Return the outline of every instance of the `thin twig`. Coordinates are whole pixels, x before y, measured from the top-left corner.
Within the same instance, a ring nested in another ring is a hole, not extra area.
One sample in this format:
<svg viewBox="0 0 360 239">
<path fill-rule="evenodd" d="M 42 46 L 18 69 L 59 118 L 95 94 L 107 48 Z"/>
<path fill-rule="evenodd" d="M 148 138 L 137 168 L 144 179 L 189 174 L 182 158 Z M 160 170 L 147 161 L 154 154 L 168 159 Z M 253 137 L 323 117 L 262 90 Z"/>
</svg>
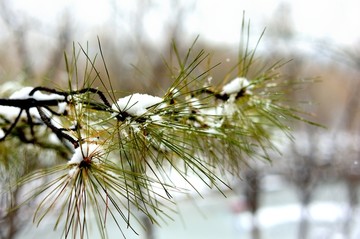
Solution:
<svg viewBox="0 0 360 239">
<path fill-rule="evenodd" d="M 50 118 L 47 117 L 41 108 L 41 107 L 38 106 L 36 107 L 42 120 L 45 124 L 46 125 L 57 135 L 60 139 L 63 138 L 67 140 L 73 144 L 74 148 L 76 148 L 79 146 L 79 142 L 70 136 L 66 134 L 60 129 L 54 126 L 51 122 Z"/>
</svg>

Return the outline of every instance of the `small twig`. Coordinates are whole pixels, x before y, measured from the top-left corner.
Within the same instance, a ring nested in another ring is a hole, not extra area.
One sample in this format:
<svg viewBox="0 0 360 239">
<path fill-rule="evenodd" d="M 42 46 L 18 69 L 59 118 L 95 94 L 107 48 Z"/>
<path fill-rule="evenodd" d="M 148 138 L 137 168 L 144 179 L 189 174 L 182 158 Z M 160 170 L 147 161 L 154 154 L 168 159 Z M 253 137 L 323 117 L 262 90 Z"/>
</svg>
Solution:
<svg viewBox="0 0 360 239">
<path fill-rule="evenodd" d="M 29 109 L 25 109 L 25 110 L 27 117 L 28 124 L 30 125 L 30 131 L 33 138 L 33 139 L 35 138 L 35 134 L 33 121 L 29 111 Z"/>
<path fill-rule="evenodd" d="M 81 94 L 88 93 L 88 92 L 93 93 L 98 95 L 105 105 L 111 109 L 111 106 L 109 102 L 102 91 L 99 90 L 94 88 L 83 88 L 83 89 L 76 91 L 71 91 L 70 90 L 69 95 Z"/>
<path fill-rule="evenodd" d="M 46 92 L 55 94 L 64 96 L 65 98 L 68 94 L 67 93 L 62 91 L 58 91 L 54 89 L 49 88 L 40 86 L 34 88 L 29 92 L 29 96 L 33 96 L 34 95 L 36 91 L 44 91 Z"/>
<path fill-rule="evenodd" d="M 51 122 L 50 117 L 49 119 L 38 105 L 37 107 L 36 107 L 42 120 L 45 124 L 46 125 L 57 135 L 60 139 L 63 138 L 67 140 L 73 144 L 74 148 L 76 148 L 79 146 L 79 142 L 70 136 L 66 134 L 60 129 L 54 126 Z"/>
<path fill-rule="evenodd" d="M 193 93 L 192 95 L 193 97 L 198 95 L 201 94 L 208 94 L 212 95 L 217 99 L 224 101 L 227 101 L 230 97 L 230 95 L 228 94 L 222 94 L 214 91 L 209 88 L 204 88 L 200 90 Z M 236 94 L 235 99 L 237 99 L 245 95 L 246 91 L 246 88 L 243 88 Z"/>
<path fill-rule="evenodd" d="M 68 92 L 62 91 L 57 91 L 57 90 L 45 87 L 35 87 L 31 92 L 30 90 L 29 96 L 33 96 L 34 95 L 36 91 L 44 91 L 50 93 L 56 94 L 62 96 L 64 96 L 64 101 L 67 102 L 67 96 L 72 95 L 82 94 L 90 92 L 91 93 L 97 94 L 102 101 L 107 107 L 111 108 L 111 106 L 109 102 L 105 96 L 103 92 L 95 88 L 89 88 L 91 87 L 80 89 L 82 90 L 76 90 Z"/>
<path fill-rule="evenodd" d="M 5 134 L 1 139 L 0 137 L 0 142 L 4 140 L 5 140 L 5 139 L 15 127 L 19 120 L 23 111 L 23 109 L 21 109 L 18 115 L 15 120 L 12 124 L 8 130 L 6 130 Z"/>
</svg>

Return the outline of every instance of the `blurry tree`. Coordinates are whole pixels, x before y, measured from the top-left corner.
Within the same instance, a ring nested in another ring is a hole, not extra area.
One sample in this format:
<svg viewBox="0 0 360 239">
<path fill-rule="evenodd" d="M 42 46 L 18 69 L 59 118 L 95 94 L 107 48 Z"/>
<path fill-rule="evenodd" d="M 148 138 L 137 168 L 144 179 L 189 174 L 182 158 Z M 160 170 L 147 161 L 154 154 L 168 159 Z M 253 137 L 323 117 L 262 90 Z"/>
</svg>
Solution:
<svg viewBox="0 0 360 239">
<path fill-rule="evenodd" d="M 9 2 L 5 0 L 0 0 L 0 13 L 1 19 L 6 25 L 11 34 L 14 41 L 16 50 L 23 74 L 27 77 L 31 78 L 33 75 L 33 68 L 31 62 L 30 56 L 28 53 L 28 49 L 26 40 L 27 38 L 27 34 L 30 28 L 31 20 L 22 18 L 17 18 L 15 13 L 14 13 L 9 5 Z"/>
<path fill-rule="evenodd" d="M 45 68 L 40 68 L 33 63 L 39 58 L 39 54 L 34 55 L 31 33 L 40 31 L 41 27 L 38 22 L 25 14 L 14 10 L 11 1 L 4 0 L 0 0 L 0 21 L 5 28 L 2 37 L 2 45 L 0 69 L 2 69 L 1 80 L 2 85 L 1 90 L 2 95 L 8 95 L 13 91 L 25 84 L 34 83 L 39 81 L 44 82 L 44 79 L 51 79 L 52 83 L 57 82 L 59 69 L 63 66 L 63 52 L 71 42 L 71 31 L 68 16 L 64 16 L 62 24 L 58 29 L 57 43 L 55 43 L 55 47 L 49 52 L 49 61 L 46 61 Z M 47 164 L 38 160 L 40 158 L 53 158 L 55 153 L 61 158 L 67 157 L 68 153 L 61 148 L 44 142 L 37 142 L 27 139 L 24 132 L 18 131 L 17 139 L 1 143 L 0 148 L 1 156 L 0 205 L 0 238 L 4 238 L 8 239 L 15 238 L 16 234 L 22 227 L 28 223 L 27 212 L 25 208 L 19 215 L 18 211 L 11 211 L 7 212 L 7 210 L 15 205 L 22 196 L 18 189 L 9 190 L 9 186 L 14 184 L 19 178 Z M 3 111 L 7 108 L 1 108 L 1 126 L 7 121 L 3 116 Z M 6 81 L 10 78 L 16 78 L 17 80 Z"/>
<path fill-rule="evenodd" d="M 355 210 L 359 205 L 359 197 L 360 167 L 359 163 L 360 151 L 358 147 L 360 126 L 359 121 L 360 103 L 358 99 L 358 93 L 360 90 L 360 53 L 359 49 L 347 49 L 337 50 L 331 49 L 330 52 L 331 56 L 346 67 L 347 79 L 342 81 L 347 83 L 347 92 L 343 106 L 338 117 L 334 121 L 334 133 L 339 137 L 334 137 L 334 139 L 339 138 L 333 143 L 335 150 L 332 151 L 333 155 L 334 163 L 337 166 L 339 175 L 345 182 L 347 192 L 348 206 L 348 210 L 344 226 L 343 232 L 346 237 L 350 237 L 354 228 L 353 221 L 354 223 L 356 217 Z M 340 145 L 338 141 L 342 141 Z"/>
<path fill-rule="evenodd" d="M 123 6 L 124 3 L 117 1 L 111 1 L 113 10 L 109 27 L 111 30 L 103 32 L 101 37 L 103 45 L 103 49 L 106 54 L 111 76 L 114 81 L 114 87 L 118 88 L 125 92 L 130 92 L 134 90 L 144 91 L 155 94 L 162 88 L 169 85 L 168 79 L 169 75 L 164 60 L 168 61 L 170 56 L 171 49 L 170 42 L 177 42 L 178 51 L 183 52 L 187 50 L 186 45 L 191 43 L 187 42 L 185 31 L 183 24 L 188 16 L 192 11 L 194 2 L 184 3 L 176 0 L 172 0 L 162 4 L 155 1 L 134 1 L 130 10 Z M 164 20 L 160 23 L 150 26 L 148 21 L 152 19 L 152 14 L 157 14 L 160 12 L 159 7 L 168 7 L 168 11 L 163 11 L 165 16 L 160 18 Z M 151 32 L 144 28 L 147 25 Z"/>
<path fill-rule="evenodd" d="M 38 20 L 32 18 L 23 13 L 13 10 L 11 1 L 5 0 L 0 0 L 0 22 L 3 22 L 5 27 L 4 31 L 9 33 L 3 36 L 3 40 L 7 46 L 7 51 L 3 51 L 3 59 L 8 59 L 0 63 L 6 70 L 8 77 L 18 77 L 11 74 L 12 71 L 19 75 L 21 80 L 25 80 L 28 82 L 39 82 L 43 84 L 50 79 L 57 82 L 61 77 L 60 70 L 64 67 L 63 62 L 63 52 L 71 46 L 73 30 L 71 26 L 70 14 L 63 13 L 61 21 L 54 31 L 57 35 L 53 36 L 49 36 L 46 40 L 37 38 L 36 35 L 41 35 L 43 30 L 47 28 L 43 23 L 39 23 Z M 38 43 L 41 51 L 46 57 L 42 58 L 38 56 L 36 49 Z M 35 63 L 40 60 L 44 61 L 40 66 Z M 16 49 L 13 51 L 10 49 Z M 6 76 L 2 78 L 7 78 Z"/>
</svg>

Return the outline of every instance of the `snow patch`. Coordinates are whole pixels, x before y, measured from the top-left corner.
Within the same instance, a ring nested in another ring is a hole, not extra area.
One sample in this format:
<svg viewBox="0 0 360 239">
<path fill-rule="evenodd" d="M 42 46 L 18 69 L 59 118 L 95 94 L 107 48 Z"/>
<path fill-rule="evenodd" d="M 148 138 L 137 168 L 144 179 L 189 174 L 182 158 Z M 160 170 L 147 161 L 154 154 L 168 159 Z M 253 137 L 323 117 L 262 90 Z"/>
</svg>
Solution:
<svg viewBox="0 0 360 239">
<path fill-rule="evenodd" d="M 230 95 L 231 94 L 235 94 L 239 92 L 243 89 L 246 88 L 247 90 L 251 88 L 250 82 L 245 78 L 243 77 L 237 77 L 227 84 L 223 86 L 223 89 L 221 93 L 222 95 L 226 94 Z"/>
<path fill-rule="evenodd" d="M 23 87 L 23 88 L 19 90 L 14 92 L 9 98 L 12 99 L 27 99 L 32 98 L 40 101 L 43 100 L 65 100 L 65 97 L 61 95 L 55 94 L 45 94 L 39 91 L 35 91 L 35 93 L 31 96 L 29 95 L 30 93 L 34 88 L 32 87 Z"/>
<path fill-rule="evenodd" d="M 6 106 L 0 105 L 0 115 L 6 119 L 7 120 L 12 122 L 12 121 L 16 119 L 16 118 L 19 114 L 20 113 L 20 109 L 16 107 L 8 106 Z"/>
<path fill-rule="evenodd" d="M 73 178 L 75 174 L 79 171 L 79 168 L 78 167 L 74 167 L 69 170 L 68 175 L 72 178 Z"/>
<path fill-rule="evenodd" d="M 31 97 L 29 94 L 35 88 L 31 87 L 24 87 L 12 93 L 8 98 L 14 100 L 19 100 L 34 99 L 39 101 L 50 100 L 55 100 L 64 101 L 65 97 L 61 95 L 57 94 L 45 94 L 37 90 Z M 9 106 L 0 106 L 0 114 L 6 121 L 13 122 L 17 118 L 21 109 L 20 104 L 19 107 Z M 36 122 L 41 122 L 41 118 L 38 110 L 34 107 L 29 108 L 29 112 L 30 116 L 36 120 Z M 67 102 L 58 102 L 58 113 L 61 114 L 65 113 L 67 106 Z M 41 108 L 46 116 L 52 119 L 54 117 L 46 108 Z M 26 120 L 28 116 L 24 110 L 19 119 Z M 60 128 L 62 126 L 59 124 L 57 124 L 56 128 Z"/>
<path fill-rule="evenodd" d="M 91 143 L 82 143 L 80 147 L 76 148 L 74 153 L 68 164 L 72 165 L 76 164 L 78 165 L 85 159 L 90 158 L 91 161 L 94 156 L 98 156 L 102 154 L 103 152 L 102 147 L 97 144 Z"/>
<path fill-rule="evenodd" d="M 47 141 L 48 139 L 48 142 L 54 145 L 63 145 L 61 141 L 55 133 L 50 133 L 48 136 Z"/>
<path fill-rule="evenodd" d="M 58 105 L 58 113 L 60 114 L 64 114 L 66 112 L 68 104 L 66 103 L 68 102 L 59 102 Z"/>
<path fill-rule="evenodd" d="M 163 99 L 159 97 L 153 96 L 146 94 L 142 94 L 136 93 L 119 99 L 116 103 L 112 105 L 112 109 L 115 111 L 119 112 L 126 112 L 131 115 L 134 116 L 141 116 L 147 112 L 149 107 L 153 106 L 162 102 L 164 100 Z"/>
</svg>

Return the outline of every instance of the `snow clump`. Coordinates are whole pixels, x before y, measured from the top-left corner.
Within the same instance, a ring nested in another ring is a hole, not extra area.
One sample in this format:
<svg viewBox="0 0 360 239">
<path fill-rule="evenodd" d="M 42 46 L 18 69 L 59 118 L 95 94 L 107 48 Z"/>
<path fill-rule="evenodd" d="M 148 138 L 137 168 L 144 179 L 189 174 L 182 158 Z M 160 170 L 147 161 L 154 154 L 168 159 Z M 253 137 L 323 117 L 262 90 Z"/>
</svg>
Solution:
<svg viewBox="0 0 360 239">
<path fill-rule="evenodd" d="M 242 77 L 237 77 L 227 84 L 223 86 L 223 89 L 221 93 L 223 95 L 227 94 L 228 95 L 235 94 L 239 93 L 242 89 L 246 88 L 246 92 L 249 93 L 250 93 L 249 89 L 252 88 L 249 81 L 246 78 Z"/>
<path fill-rule="evenodd" d="M 12 99 L 26 99 L 33 98 L 33 99 L 41 101 L 42 100 L 65 100 L 65 98 L 63 95 L 53 94 L 45 94 L 39 91 L 35 91 L 33 95 L 31 96 L 30 97 L 30 92 L 35 88 L 31 87 L 23 87 L 23 88 L 19 90 L 14 92 L 9 98 Z"/>
<path fill-rule="evenodd" d="M 102 147 L 97 144 L 93 143 L 82 143 L 80 147 L 76 148 L 74 153 L 72 157 L 68 162 L 69 165 L 79 165 L 82 161 L 87 160 L 92 160 L 94 156 L 95 157 L 99 157 L 98 156 L 103 154 L 103 150 Z"/>
<path fill-rule="evenodd" d="M 136 93 L 131 95 L 118 99 L 118 101 L 112 105 L 112 110 L 116 111 L 117 112 L 125 112 L 133 116 L 141 116 L 147 112 L 149 107 L 153 106 L 162 102 L 163 100 L 162 98 L 145 94 Z"/>
<path fill-rule="evenodd" d="M 76 148 L 74 153 L 72 157 L 68 162 L 68 165 L 72 165 L 71 169 L 69 170 L 68 174 L 71 178 L 80 171 L 80 165 L 83 161 L 85 164 L 89 164 L 93 162 L 97 163 L 99 162 L 99 158 L 104 152 L 103 148 L 97 144 L 93 143 L 82 143 L 80 147 Z M 96 159 L 96 161 L 93 160 Z"/>
</svg>

